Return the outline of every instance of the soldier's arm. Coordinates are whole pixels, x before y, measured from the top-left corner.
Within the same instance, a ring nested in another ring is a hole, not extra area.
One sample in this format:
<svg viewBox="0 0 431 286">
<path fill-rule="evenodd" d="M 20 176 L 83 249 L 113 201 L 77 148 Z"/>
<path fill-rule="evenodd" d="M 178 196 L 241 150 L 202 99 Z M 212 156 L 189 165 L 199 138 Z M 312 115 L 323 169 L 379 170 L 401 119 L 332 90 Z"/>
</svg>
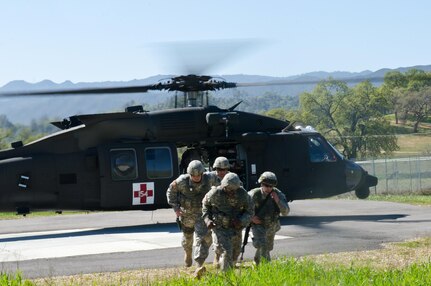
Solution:
<svg viewBox="0 0 431 286">
<path fill-rule="evenodd" d="M 280 190 L 277 189 L 275 190 L 277 194 L 279 199 L 278 202 L 276 202 L 280 210 L 280 212 L 282 216 L 286 216 L 289 214 L 290 210 L 287 200 L 285 196 Z"/>
<path fill-rule="evenodd" d="M 244 210 L 240 218 L 241 223 L 244 227 L 248 225 L 254 215 L 254 204 L 251 197 L 247 194 L 246 196 L 243 196 L 243 204 Z"/>
<path fill-rule="evenodd" d="M 179 211 L 180 209 L 179 194 L 178 189 L 177 182 L 175 179 L 169 186 L 166 193 L 167 197 L 168 204 L 173 208 L 175 212 Z"/>
<path fill-rule="evenodd" d="M 208 193 L 204 196 L 204 198 L 202 202 L 202 217 L 207 225 L 212 221 L 212 208 L 209 200 Z"/>
<path fill-rule="evenodd" d="M 253 211 L 255 210 L 257 206 L 256 201 L 257 200 L 256 195 L 255 189 L 254 189 L 250 191 L 249 190 L 248 194 L 250 198 L 253 209 Z M 255 224 L 261 224 L 262 222 L 260 218 L 255 214 L 257 213 L 253 213 L 253 215 L 251 219 L 251 222 Z"/>
</svg>

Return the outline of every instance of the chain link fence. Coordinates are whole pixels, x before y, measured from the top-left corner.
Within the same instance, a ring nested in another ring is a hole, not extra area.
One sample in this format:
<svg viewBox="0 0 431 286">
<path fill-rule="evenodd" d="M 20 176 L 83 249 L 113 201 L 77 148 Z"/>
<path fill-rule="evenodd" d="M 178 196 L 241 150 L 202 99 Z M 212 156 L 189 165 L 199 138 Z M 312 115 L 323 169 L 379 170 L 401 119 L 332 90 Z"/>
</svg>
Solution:
<svg viewBox="0 0 431 286">
<path fill-rule="evenodd" d="M 356 162 L 371 174 L 378 178 L 378 185 L 370 189 L 371 194 L 390 194 L 413 193 L 429 193 L 431 190 L 431 156 L 411 157 L 391 159 L 375 159 L 364 161 L 358 161 Z"/>
</svg>

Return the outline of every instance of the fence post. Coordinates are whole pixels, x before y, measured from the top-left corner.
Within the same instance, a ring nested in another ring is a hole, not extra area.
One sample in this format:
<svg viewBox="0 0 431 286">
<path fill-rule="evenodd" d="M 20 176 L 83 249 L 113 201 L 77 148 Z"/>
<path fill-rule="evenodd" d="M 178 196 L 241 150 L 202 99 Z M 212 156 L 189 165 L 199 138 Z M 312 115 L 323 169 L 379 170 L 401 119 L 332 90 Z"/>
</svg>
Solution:
<svg viewBox="0 0 431 286">
<path fill-rule="evenodd" d="M 422 191 L 422 187 L 421 176 L 421 157 L 418 157 L 419 173 L 419 191 Z"/>
<path fill-rule="evenodd" d="M 407 157 L 409 158 L 409 164 L 410 180 L 410 192 L 413 192 L 412 181 L 413 181 L 412 179 L 412 175 L 411 160 L 411 156 Z"/>
<path fill-rule="evenodd" d="M 387 161 L 387 157 L 385 157 L 385 174 L 386 184 L 385 188 L 386 186 L 385 192 L 388 193 L 388 176 Z"/>
<path fill-rule="evenodd" d="M 375 167 L 376 169 L 375 164 L 375 159 L 373 156 L 372 160 L 372 164 L 373 176 L 376 176 L 376 172 Z M 375 195 L 377 195 L 377 186 L 378 185 L 374 186 Z"/>
</svg>

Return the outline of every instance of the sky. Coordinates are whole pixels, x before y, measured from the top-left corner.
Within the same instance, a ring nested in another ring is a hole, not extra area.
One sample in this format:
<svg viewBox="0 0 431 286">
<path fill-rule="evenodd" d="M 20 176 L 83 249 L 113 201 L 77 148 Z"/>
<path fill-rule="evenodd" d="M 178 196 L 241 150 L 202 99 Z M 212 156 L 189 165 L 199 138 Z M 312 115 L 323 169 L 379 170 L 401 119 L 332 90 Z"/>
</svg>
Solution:
<svg viewBox="0 0 431 286">
<path fill-rule="evenodd" d="M 345 71 L 354 72 L 431 64 L 431 1 L 425 0 L 372 0 L 350 1 L 342 0 L 302 0 L 232 1 L 222 0 L 212 1 L 184 0 L 180 1 L 156 0 L 62 0 L 16 0 L 0 2 L 0 87 L 13 80 L 23 80 L 34 83 L 47 79 L 60 83 L 69 80 L 73 82 L 121 81 L 140 79 L 159 74 L 177 74 L 181 72 L 180 63 L 171 52 L 181 46 L 195 46 L 196 62 L 212 61 L 212 65 L 203 71 L 212 74 L 248 74 L 284 77 L 316 71 Z M 213 58 L 209 46 L 234 43 L 235 52 L 220 58 Z"/>
</svg>

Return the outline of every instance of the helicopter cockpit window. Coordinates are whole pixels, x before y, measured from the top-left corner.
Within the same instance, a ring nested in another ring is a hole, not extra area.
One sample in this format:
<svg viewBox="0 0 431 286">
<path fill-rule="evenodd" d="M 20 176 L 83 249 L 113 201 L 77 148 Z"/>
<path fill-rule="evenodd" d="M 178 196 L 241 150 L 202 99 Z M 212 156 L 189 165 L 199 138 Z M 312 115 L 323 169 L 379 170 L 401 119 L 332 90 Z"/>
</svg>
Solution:
<svg viewBox="0 0 431 286">
<path fill-rule="evenodd" d="M 173 177 L 173 169 L 172 158 L 171 153 L 169 148 L 165 147 L 158 148 L 147 148 L 145 151 L 145 159 L 146 163 L 147 177 L 151 179 L 168 178 Z"/>
<path fill-rule="evenodd" d="M 314 137 L 314 136 L 308 138 L 309 148 L 309 153 L 310 161 L 313 162 L 334 162 L 336 161 L 336 157 L 334 154 L 334 152 L 328 144 L 320 137 Z"/>
<path fill-rule="evenodd" d="M 137 169 L 137 164 L 136 153 L 134 149 L 114 149 L 110 151 L 111 163 L 111 173 L 113 181 L 125 180 L 129 180 L 136 179 L 138 174 Z"/>
</svg>

